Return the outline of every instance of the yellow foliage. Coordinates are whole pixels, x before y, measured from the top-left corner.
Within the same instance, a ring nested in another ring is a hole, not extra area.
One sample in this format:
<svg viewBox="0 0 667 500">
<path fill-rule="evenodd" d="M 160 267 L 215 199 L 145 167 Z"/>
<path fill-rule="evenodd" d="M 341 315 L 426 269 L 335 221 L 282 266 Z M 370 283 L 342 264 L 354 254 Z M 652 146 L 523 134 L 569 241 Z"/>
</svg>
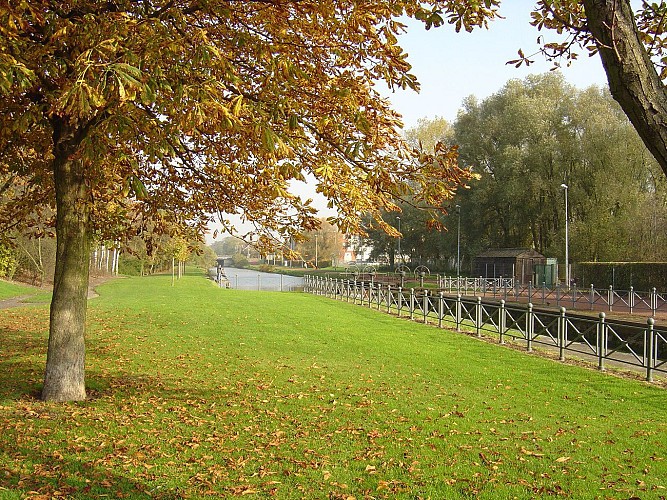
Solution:
<svg viewBox="0 0 667 500">
<path fill-rule="evenodd" d="M 0 175 L 20 175 L 30 187 L 12 202 L 26 214 L 31 203 L 54 203 L 53 185 L 34 173 L 49 172 L 57 162 L 77 161 L 84 176 L 82 202 L 92 204 L 94 230 L 106 236 L 137 225 L 127 214 L 141 214 L 202 231 L 212 217 L 238 213 L 261 229 L 263 242 L 318 226 L 310 202 L 289 193 L 289 182 L 310 174 L 340 213 L 338 223 L 349 231 L 359 230 L 362 212 L 379 216 L 379 210 L 393 205 L 393 199 L 413 192 L 427 204 L 440 205 L 470 174 L 457 168 L 455 150 L 439 151 L 421 158 L 400 137 L 401 120 L 373 88 L 380 77 L 391 87 L 419 87 L 397 39 L 405 27 L 395 19 L 406 13 L 435 24 L 440 8 L 448 10 L 449 22 L 478 27 L 495 15 L 496 1 L 476 2 L 424 0 L 365 2 L 224 2 L 216 0 L 191 4 L 131 2 L 109 4 L 90 0 L 61 4 L 27 0 L 0 4 L 0 152 Z M 29 147 L 43 154 L 30 156 L 22 153 Z M 128 197 L 138 201 L 130 207 Z"/>
</svg>

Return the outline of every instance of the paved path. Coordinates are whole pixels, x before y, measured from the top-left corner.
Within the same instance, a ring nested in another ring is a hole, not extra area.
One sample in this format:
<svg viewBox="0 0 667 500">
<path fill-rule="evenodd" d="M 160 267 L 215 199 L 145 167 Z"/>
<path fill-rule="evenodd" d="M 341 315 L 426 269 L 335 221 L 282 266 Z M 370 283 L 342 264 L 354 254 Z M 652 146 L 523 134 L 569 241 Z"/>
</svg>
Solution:
<svg viewBox="0 0 667 500">
<path fill-rule="evenodd" d="M 6 309 L 18 307 L 26 307 L 32 305 L 36 305 L 39 303 L 32 303 L 22 302 L 32 296 L 30 295 L 21 295 L 23 296 L 12 297 L 8 299 L 0 300 L 0 309 Z"/>
</svg>

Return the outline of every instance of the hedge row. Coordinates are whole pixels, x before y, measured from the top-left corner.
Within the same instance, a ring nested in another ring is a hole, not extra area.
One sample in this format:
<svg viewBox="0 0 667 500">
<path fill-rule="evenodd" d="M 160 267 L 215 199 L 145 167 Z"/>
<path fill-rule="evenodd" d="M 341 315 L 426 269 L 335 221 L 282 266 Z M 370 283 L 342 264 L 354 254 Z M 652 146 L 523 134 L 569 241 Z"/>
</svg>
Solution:
<svg viewBox="0 0 667 500">
<path fill-rule="evenodd" d="M 611 285 L 616 289 L 628 290 L 631 286 L 638 291 L 650 291 L 654 287 L 659 291 L 663 292 L 667 291 L 667 262 L 585 262 L 576 264 L 575 273 L 579 286 L 587 286 L 593 283 L 596 288 L 605 288 Z"/>
</svg>

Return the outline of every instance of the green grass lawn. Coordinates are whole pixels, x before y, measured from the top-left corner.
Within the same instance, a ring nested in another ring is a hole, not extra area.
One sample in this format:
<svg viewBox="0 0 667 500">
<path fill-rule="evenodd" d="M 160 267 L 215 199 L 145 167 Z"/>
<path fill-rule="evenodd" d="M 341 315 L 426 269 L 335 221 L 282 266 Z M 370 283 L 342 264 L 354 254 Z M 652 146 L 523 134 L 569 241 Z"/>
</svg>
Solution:
<svg viewBox="0 0 667 500">
<path fill-rule="evenodd" d="M 330 299 L 305 294 L 240 291 L 218 288 L 198 276 L 186 276 L 172 287 L 170 276 L 120 279 L 97 288 L 101 296 L 90 302 L 87 369 L 90 400 L 71 404 L 41 403 L 37 398 L 45 357 L 48 308 L 44 306 L 0 311 L 0 499 L 67 496 L 71 498 L 193 498 L 245 495 L 251 498 L 426 498 L 439 499 L 626 498 L 657 499 L 667 496 L 667 394 L 663 389 L 538 357 Z"/>
<path fill-rule="evenodd" d="M 14 283 L 0 279 L 0 300 L 4 300 L 9 298 L 27 295 L 35 294 L 38 290 L 33 287 L 28 286 Z"/>
<path fill-rule="evenodd" d="M 23 303 L 30 304 L 50 304 L 52 296 L 52 291 L 40 291 L 22 300 Z"/>
</svg>

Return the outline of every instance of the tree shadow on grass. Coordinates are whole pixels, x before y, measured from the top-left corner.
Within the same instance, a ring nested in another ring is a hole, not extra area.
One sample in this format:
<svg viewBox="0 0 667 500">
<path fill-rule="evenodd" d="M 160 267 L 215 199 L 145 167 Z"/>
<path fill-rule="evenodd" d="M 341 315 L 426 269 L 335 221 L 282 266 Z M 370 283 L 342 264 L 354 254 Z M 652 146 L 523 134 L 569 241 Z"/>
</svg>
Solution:
<svg viewBox="0 0 667 500">
<path fill-rule="evenodd" d="M 121 397 L 130 394 L 148 395 L 148 387 L 155 387 L 155 382 L 148 377 L 124 375 L 103 379 L 100 373 L 90 373 L 89 377 L 99 387 L 88 390 L 89 397 L 86 401 L 74 403 L 53 403 L 39 401 L 38 377 L 41 373 L 41 365 L 27 361 L 12 361 L 0 372 L 0 492 L 4 491 L 19 498 L 46 499 L 60 497 L 79 499 L 97 498 L 170 499 L 184 498 L 188 485 L 166 486 L 165 479 L 151 474 L 150 465 L 145 465 L 124 448 L 123 442 L 125 419 L 113 423 L 122 429 L 116 434 L 103 430 L 101 435 L 95 434 L 95 421 L 109 418 L 109 409 L 116 411 L 110 401 L 98 404 L 96 400 L 115 396 L 116 391 Z M 79 436 L 86 437 L 88 441 L 79 442 Z"/>
<path fill-rule="evenodd" d="M 40 338 L 32 332 L 17 329 L 2 327 L 0 331 L 0 383 L 0 401 L 16 400 L 26 396 L 36 397 L 41 389 L 41 383 L 43 375 L 44 365 L 39 359 L 44 360 L 46 355 L 46 338 Z"/>
<path fill-rule="evenodd" d="M 88 400 L 77 403 L 49 403 L 39 401 L 47 346 L 46 333 L 37 333 L 18 324 L 0 326 L 0 490 L 9 498 L 45 498 L 64 497 L 77 499 L 98 498 L 155 498 L 168 500 L 185 497 L 188 484 L 166 486 L 164 478 L 153 475 L 150 468 L 127 457 L 127 464 L 117 442 L 108 442 L 109 438 L 122 440 L 124 431 L 110 432 L 107 438 L 96 436 L 93 423 L 98 419 L 120 417 L 113 400 L 133 397 L 147 400 L 155 393 L 160 393 L 161 380 L 143 374 L 111 373 L 88 369 L 86 373 Z M 82 437 L 93 432 L 92 444 L 77 443 L 80 428 Z M 127 424 L 127 419 L 120 419 L 113 424 L 120 428 Z M 104 450 L 97 449 L 107 439 Z M 179 398 L 169 391 L 169 397 Z"/>
<path fill-rule="evenodd" d="M 70 453 L 49 452 L 44 446 L 18 446 L 14 443 L 0 440 L 0 461 L 11 464 L 7 467 L 0 467 L 3 473 L 0 477 L 0 489 L 16 493 L 19 498 L 46 499 L 60 497 L 76 499 L 103 498 L 161 499 L 166 500 L 185 498 L 179 488 L 167 491 L 147 481 L 133 478 L 132 474 L 119 472 L 112 468 L 106 467 L 97 460 L 91 462 L 81 459 Z"/>
<path fill-rule="evenodd" d="M 158 498 L 168 500 L 191 495 L 201 487 L 190 485 L 187 476 L 175 483 L 154 465 L 163 456 L 160 441 L 145 439 L 141 432 L 144 427 L 134 427 L 131 405 L 138 402 L 145 405 L 141 409 L 150 408 L 154 399 L 163 398 L 171 406 L 188 411 L 188 397 L 206 398 L 208 394 L 198 393 L 197 388 L 186 384 L 183 389 L 192 389 L 189 396 L 177 386 L 180 382 L 144 374 L 124 372 L 121 364 L 113 362 L 114 350 L 109 346 L 95 347 L 88 352 L 99 361 L 99 369 L 86 369 L 88 400 L 77 403 L 47 403 L 39 400 L 48 340 L 40 317 L 31 325 L 24 314 L 3 317 L 0 323 L 0 498 L 51 498 L 64 496 L 70 498 Z M 157 428 L 165 424 L 158 417 L 147 422 Z M 128 434 L 134 434 L 128 443 L 122 444 Z M 144 458 L 138 458 L 137 452 L 143 452 Z M 173 437 L 166 432 L 160 436 Z"/>
<path fill-rule="evenodd" d="M 230 484 L 219 483 L 214 494 L 205 481 L 208 474 L 204 465 L 188 463 L 188 472 L 179 480 L 172 477 L 165 470 L 161 465 L 164 452 L 175 461 L 186 461 L 189 454 L 188 443 L 202 431 L 196 424 L 201 421 L 201 407 L 211 395 L 190 383 L 179 386 L 179 380 L 148 375 L 117 372 L 113 374 L 88 370 L 87 377 L 97 388 L 88 389 L 89 400 L 75 403 L 50 403 L 37 400 L 35 376 L 42 372 L 35 362 L 15 362 L 11 374 L 2 372 L 0 397 L 13 400 L 0 402 L 0 492 L 5 491 L 17 498 L 51 498 L 63 496 L 76 499 L 93 498 L 155 498 L 168 500 L 190 496 L 228 495 Z M 189 414 L 193 404 L 200 406 L 191 425 Z M 17 384 L 13 377 L 32 377 L 32 381 Z M 163 406 L 163 414 L 154 413 L 157 403 Z M 174 452 L 173 440 L 177 442 L 176 449 L 184 448 L 182 452 Z M 183 426 L 177 431 L 172 430 L 173 426 Z M 218 424 L 211 420 L 212 430 Z M 190 475 L 196 478 L 190 485 Z M 171 446 L 164 447 L 168 440 Z"/>
</svg>

